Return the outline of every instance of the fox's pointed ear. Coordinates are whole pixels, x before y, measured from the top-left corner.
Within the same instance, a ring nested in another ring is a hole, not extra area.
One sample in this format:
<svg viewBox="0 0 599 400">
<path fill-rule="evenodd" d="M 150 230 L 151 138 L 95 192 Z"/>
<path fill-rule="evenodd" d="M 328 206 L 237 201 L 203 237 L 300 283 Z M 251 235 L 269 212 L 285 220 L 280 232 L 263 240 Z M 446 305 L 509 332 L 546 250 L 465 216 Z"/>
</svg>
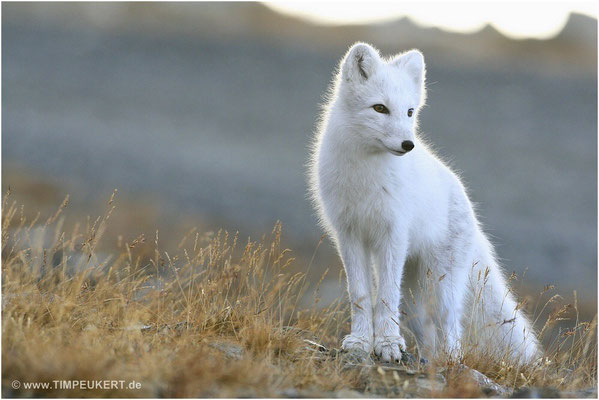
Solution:
<svg viewBox="0 0 599 400">
<path fill-rule="evenodd" d="M 363 43 L 355 43 L 348 51 L 343 59 L 341 68 L 343 78 L 348 81 L 362 82 L 367 80 L 375 71 L 381 61 L 378 51 L 370 45 Z"/>
<path fill-rule="evenodd" d="M 411 50 L 397 57 L 394 63 L 400 67 L 413 79 L 417 86 L 420 86 L 424 84 L 425 74 L 425 67 L 424 58 L 422 54 L 419 50 Z"/>
</svg>

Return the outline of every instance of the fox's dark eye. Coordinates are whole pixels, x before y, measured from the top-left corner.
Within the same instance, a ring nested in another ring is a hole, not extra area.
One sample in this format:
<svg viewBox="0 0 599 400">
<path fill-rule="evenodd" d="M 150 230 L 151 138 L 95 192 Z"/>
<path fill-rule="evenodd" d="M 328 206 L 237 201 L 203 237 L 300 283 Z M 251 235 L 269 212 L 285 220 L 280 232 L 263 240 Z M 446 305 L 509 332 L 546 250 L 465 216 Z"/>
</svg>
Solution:
<svg viewBox="0 0 599 400">
<path fill-rule="evenodd" d="M 387 107 L 381 104 L 377 104 L 371 107 L 377 112 L 380 113 L 389 114 L 389 111 Z"/>
<path fill-rule="evenodd" d="M 408 117 L 412 117 L 414 110 L 413 108 L 409 108 L 407 113 Z"/>
</svg>

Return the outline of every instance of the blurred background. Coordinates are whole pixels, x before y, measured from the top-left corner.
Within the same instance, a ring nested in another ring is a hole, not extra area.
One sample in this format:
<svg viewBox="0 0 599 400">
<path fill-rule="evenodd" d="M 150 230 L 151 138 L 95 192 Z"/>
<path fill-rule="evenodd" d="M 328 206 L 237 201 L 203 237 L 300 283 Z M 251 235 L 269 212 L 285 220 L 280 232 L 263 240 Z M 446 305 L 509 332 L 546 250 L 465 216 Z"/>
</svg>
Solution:
<svg viewBox="0 0 599 400">
<path fill-rule="evenodd" d="M 576 290 L 589 315 L 596 313 L 597 289 L 597 24 L 594 3 L 484 3 L 421 3 L 308 3 L 2 3 L 2 191 L 9 188 L 28 213 L 52 214 L 66 194 L 70 193 L 69 218 L 101 215 L 113 189 L 120 191 L 108 241 L 119 235 L 132 238 L 142 233 L 151 239 L 158 228 L 167 247 L 175 245 L 189 227 L 211 232 L 223 228 L 257 239 L 270 233 L 277 220 L 283 223 L 283 241 L 297 256 L 296 269 L 308 269 L 315 281 L 328 269 L 321 291 L 323 305 L 336 298 L 346 290 L 339 280 L 341 265 L 329 241 L 318 246 L 322 234 L 306 195 L 305 163 L 320 104 L 339 59 L 355 40 L 370 42 L 387 55 L 419 47 L 427 60 L 428 101 L 420 116 L 421 132 L 462 176 L 507 271 L 525 275 L 516 285 L 521 294 L 537 294 L 550 283 L 566 298 Z"/>
</svg>

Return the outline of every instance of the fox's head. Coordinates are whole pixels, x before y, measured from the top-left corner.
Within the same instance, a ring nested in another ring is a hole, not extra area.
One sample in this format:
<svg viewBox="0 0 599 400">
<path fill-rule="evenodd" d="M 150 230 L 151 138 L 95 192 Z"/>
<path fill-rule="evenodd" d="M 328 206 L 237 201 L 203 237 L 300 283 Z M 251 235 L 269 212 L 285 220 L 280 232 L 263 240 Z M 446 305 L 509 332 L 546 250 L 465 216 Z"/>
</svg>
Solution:
<svg viewBox="0 0 599 400">
<path fill-rule="evenodd" d="M 425 74 L 425 66 L 422 54 L 417 50 L 412 50 L 388 59 L 382 59 L 377 50 L 367 44 L 357 43 L 351 47 L 341 62 L 338 86 L 337 106 L 343 110 L 343 118 L 352 126 L 352 134 L 357 135 L 362 143 L 369 147 L 401 156 L 412 150 L 415 144 L 415 128 L 419 109 L 424 102 L 425 94 L 424 84 Z"/>
</svg>

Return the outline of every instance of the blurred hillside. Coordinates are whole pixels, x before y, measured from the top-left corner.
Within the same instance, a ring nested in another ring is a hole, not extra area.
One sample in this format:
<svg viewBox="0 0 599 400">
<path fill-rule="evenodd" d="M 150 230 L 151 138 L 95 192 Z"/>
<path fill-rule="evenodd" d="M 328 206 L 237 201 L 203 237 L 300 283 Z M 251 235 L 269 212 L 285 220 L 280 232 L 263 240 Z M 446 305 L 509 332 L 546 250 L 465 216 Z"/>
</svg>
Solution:
<svg viewBox="0 0 599 400">
<path fill-rule="evenodd" d="M 418 47 L 426 54 L 428 75 L 428 104 L 421 114 L 421 131 L 465 178 L 487 231 L 492 235 L 508 271 L 526 272 L 528 287 L 535 291 L 552 282 L 563 293 L 575 289 L 588 296 L 597 296 L 597 20 L 573 14 L 562 33 L 550 40 L 509 40 L 490 27 L 470 36 L 417 26 L 407 19 L 381 25 L 332 27 L 315 25 L 280 15 L 257 3 L 2 3 L 2 121 L 3 191 L 9 184 L 18 195 L 20 186 L 30 188 L 27 201 L 43 202 L 35 185 L 49 185 L 71 194 L 72 206 L 92 215 L 99 213 L 93 207 L 116 187 L 123 197 L 152 206 L 151 216 L 131 229 L 170 224 L 183 218 L 209 229 L 224 227 L 255 235 L 267 233 L 278 219 L 282 220 L 287 244 L 309 260 L 321 235 L 306 196 L 304 165 L 320 102 L 339 58 L 353 41 L 369 41 L 387 54 Z M 330 246 L 320 247 L 313 268 L 340 267 Z M 343 289 L 334 278 L 325 288 L 330 299 L 337 296 Z"/>
</svg>

